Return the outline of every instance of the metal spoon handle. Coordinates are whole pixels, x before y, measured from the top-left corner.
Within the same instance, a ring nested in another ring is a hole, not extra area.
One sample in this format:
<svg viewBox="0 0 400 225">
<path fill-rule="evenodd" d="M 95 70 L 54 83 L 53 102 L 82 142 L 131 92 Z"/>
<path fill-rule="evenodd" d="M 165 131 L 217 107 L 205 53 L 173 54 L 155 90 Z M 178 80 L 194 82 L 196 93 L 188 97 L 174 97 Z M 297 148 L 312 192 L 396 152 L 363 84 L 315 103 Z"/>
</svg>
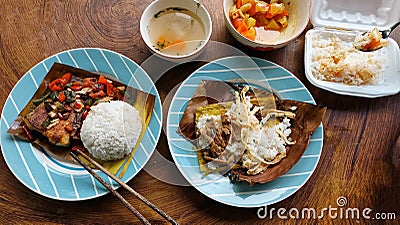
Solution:
<svg viewBox="0 0 400 225">
<path fill-rule="evenodd" d="M 385 30 L 381 32 L 382 34 L 382 38 L 386 39 L 387 38 L 388 38 L 390 34 L 396 27 L 400 25 L 400 21 L 391 26 L 389 30 Z"/>
</svg>

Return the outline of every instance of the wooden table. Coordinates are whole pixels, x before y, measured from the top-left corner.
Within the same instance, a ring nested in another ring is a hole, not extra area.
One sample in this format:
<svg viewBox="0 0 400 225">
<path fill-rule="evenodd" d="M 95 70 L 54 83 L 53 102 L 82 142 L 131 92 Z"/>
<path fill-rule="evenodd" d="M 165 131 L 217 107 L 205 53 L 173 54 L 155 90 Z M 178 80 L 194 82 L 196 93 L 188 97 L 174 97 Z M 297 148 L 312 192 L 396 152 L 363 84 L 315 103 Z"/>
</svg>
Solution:
<svg viewBox="0 0 400 225">
<path fill-rule="evenodd" d="M 317 102 L 328 107 L 323 123 L 325 132 L 323 150 L 318 166 L 309 180 L 298 192 L 286 199 L 269 207 L 290 209 L 294 207 L 300 209 L 307 207 L 318 209 L 337 206 L 336 199 L 341 196 L 347 197 L 349 206 L 363 208 L 369 207 L 375 212 L 393 212 L 400 218 L 400 138 L 400 95 L 371 99 L 337 95 L 315 87 L 308 82 L 305 76 L 303 59 L 304 53 L 304 33 L 284 48 L 270 52 L 258 52 L 247 49 L 232 38 L 225 27 L 222 10 L 222 1 L 203 0 L 205 7 L 210 11 L 214 25 L 211 40 L 226 43 L 244 51 L 248 55 L 262 58 L 278 63 L 296 75 L 307 87 Z M 123 54 L 140 64 L 150 55 L 139 34 L 139 22 L 142 11 L 152 0 L 134 1 L 101 0 L 39 1 L 21 1 L 3 0 L 0 5 L 0 72 L 2 80 L 0 84 L 0 104 L 2 108 L 10 91 L 25 72 L 45 58 L 64 50 L 82 47 L 97 47 L 106 48 Z M 20 183 L 12 174 L 1 156 L 0 171 L 0 224 L 138 224 L 138 220 L 111 194 L 91 200 L 76 202 L 66 202 L 49 199 L 34 193 Z M 155 179 L 143 170 L 134 179 L 127 183 L 182 224 L 294 224 L 298 222 L 314 224 L 320 223 L 327 224 L 376 224 L 380 222 L 384 224 L 398 223 L 400 219 L 394 220 L 333 220 L 326 216 L 320 220 L 282 220 L 276 216 L 271 219 L 260 219 L 257 215 L 257 208 L 243 209 L 220 204 L 201 194 L 192 187 L 174 186 Z M 122 188 L 119 192 L 138 208 L 151 223 L 159 224 L 166 223 L 163 219 Z M 168 94 L 169 88 L 186 78 L 193 67 L 183 69 L 186 73 L 170 77 L 167 82 L 162 79 L 156 84 L 163 99 Z M 156 148 L 168 158 L 170 157 L 164 134 Z M 398 43 L 400 39 L 400 29 L 391 35 Z"/>
</svg>

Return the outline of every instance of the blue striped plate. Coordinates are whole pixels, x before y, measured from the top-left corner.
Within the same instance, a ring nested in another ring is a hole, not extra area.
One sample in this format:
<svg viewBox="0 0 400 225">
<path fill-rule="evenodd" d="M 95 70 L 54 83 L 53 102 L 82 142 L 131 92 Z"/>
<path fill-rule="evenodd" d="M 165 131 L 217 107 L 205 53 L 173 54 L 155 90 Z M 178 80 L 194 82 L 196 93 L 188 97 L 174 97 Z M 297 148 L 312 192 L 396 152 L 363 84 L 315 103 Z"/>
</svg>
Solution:
<svg viewBox="0 0 400 225">
<path fill-rule="evenodd" d="M 17 179 L 30 189 L 41 195 L 58 200 L 75 201 L 95 198 L 104 195 L 109 192 L 83 168 L 78 165 L 57 161 L 42 149 L 38 149 L 31 144 L 9 135 L 7 131 L 19 113 L 31 98 L 52 65 L 57 62 L 94 72 L 109 74 L 122 82 L 142 91 L 156 95 L 156 100 L 151 120 L 144 136 L 122 181 L 127 182 L 135 176 L 144 166 L 155 149 L 161 131 L 162 109 L 158 93 L 152 81 L 145 71 L 133 61 L 123 55 L 109 50 L 94 48 L 80 48 L 61 52 L 46 59 L 36 65 L 25 74 L 14 87 L 7 99 L 2 112 L 0 129 L 1 133 L 1 149 L 5 160 L 8 166 Z M 99 170 L 97 173 L 113 187 L 118 189 L 119 185 Z"/>
<path fill-rule="evenodd" d="M 189 101 L 202 80 L 246 80 L 254 86 L 263 87 L 269 87 L 279 96 L 283 99 L 291 99 L 315 104 L 314 99 L 306 88 L 295 76 L 285 69 L 271 62 L 260 59 L 240 56 L 220 59 L 207 64 L 199 69 L 187 78 L 178 89 L 173 99 L 168 113 L 167 124 L 167 134 L 170 151 L 175 162 L 179 170 L 192 186 L 208 197 L 225 204 L 240 207 L 258 207 L 272 204 L 282 200 L 293 194 L 303 186 L 310 177 L 315 169 L 319 160 L 322 149 L 323 141 L 323 129 L 321 124 L 311 138 L 310 144 L 302 157 L 292 169 L 280 177 L 272 181 L 265 184 L 256 184 L 250 187 L 247 183 L 233 183 L 226 177 L 220 175 L 212 174 L 205 176 L 199 171 L 199 166 L 196 152 L 191 144 L 177 133 L 178 125 L 184 111 Z"/>
</svg>

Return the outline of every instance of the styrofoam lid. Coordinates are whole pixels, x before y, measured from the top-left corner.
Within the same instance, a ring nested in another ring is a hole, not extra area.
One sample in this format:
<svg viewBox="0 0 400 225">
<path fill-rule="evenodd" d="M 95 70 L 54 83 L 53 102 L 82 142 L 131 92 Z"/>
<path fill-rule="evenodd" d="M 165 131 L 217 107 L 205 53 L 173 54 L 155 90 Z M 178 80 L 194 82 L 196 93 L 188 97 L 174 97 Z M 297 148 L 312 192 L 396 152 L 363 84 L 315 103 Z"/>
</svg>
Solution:
<svg viewBox="0 0 400 225">
<path fill-rule="evenodd" d="M 351 30 L 357 30 L 364 31 L 371 30 L 376 27 L 381 30 L 388 29 L 392 25 L 400 20 L 400 0 L 312 0 L 311 21 L 314 26 L 318 26 Z"/>
</svg>

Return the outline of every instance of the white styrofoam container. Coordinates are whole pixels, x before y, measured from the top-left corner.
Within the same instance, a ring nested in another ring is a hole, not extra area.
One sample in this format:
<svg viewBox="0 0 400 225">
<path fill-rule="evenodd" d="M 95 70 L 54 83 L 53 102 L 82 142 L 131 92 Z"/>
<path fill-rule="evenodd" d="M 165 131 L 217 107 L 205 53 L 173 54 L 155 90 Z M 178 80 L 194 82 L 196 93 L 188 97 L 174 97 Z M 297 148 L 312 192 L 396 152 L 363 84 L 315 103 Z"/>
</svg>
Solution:
<svg viewBox="0 0 400 225">
<path fill-rule="evenodd" d="M 400 20 L 400 0 L 312 0 L 310 18 L 314 28 L 306 32 L 305 51 L 305 70 L 307 79 L 314 85 L 323 89 L 339 94 L 372 98 L 396 94 L 400 92 L 400 52 L 398 43 L 389 37 L 387 46 L 373 53 L 383 58 L 386 63 L 384 70 L 382 81 L 375 85 L 370 85 L 352 86 L 339 83 L 323 81 L 316 79 L 312 74 L 311 67 L 312 37 L 315 35 L 320 35 L 324 38 L 335 36 L 339 37 L 342 41 L 349 44 L 352 43 L 356 35 L 371 30 L 376 27 L 380 30 L 388 29 L 394 24 Z"/>
</svg>

